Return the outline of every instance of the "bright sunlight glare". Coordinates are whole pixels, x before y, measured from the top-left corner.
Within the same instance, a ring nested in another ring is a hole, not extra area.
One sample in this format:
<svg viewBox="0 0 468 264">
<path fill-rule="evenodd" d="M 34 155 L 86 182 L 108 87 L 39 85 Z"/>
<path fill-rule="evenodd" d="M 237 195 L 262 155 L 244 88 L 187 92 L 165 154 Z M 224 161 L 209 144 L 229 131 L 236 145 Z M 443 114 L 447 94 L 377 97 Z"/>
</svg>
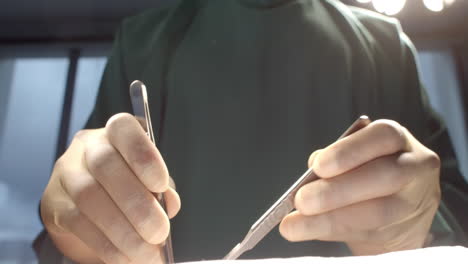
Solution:
<svg viewBox="0 0 468 264">
<path fill-rule="evenodd" d="M 444 8 L 444 0 L 423 0 L 425 6 L 430 10 L 435 12 L 439 12 L 443 10 Z"/>
<path fill-rule="evenodd" d="M 375 9 L 379 12 L 384 13 L 388 15 L 395 15 L 401 11 L 405 5 L 406 4 L 406 0 L 372 0 Z"/>
</svg>

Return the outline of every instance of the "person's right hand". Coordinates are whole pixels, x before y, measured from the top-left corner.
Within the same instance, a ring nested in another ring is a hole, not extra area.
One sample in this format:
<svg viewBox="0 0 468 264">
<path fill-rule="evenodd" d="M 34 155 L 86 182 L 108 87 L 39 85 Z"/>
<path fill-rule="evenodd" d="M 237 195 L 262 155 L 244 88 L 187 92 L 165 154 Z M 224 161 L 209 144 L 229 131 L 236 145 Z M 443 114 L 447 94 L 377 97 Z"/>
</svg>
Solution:
<svg viewBox="0 0 468 264">
<path fill-rule="evenodd" d="M 135 117 L 129 114 L 117 114 L 109 119 L 105 128 L 81 131 L 76 134 L 70 146 L 63 156 L 56 162 L 50 180 L 41 200 L 41 216 L 48 232 L 56 245 L 64 255 L 75 261 L 82 263 L 161 263 L 163 259 L 161 245 L 168 236 L 170 228 L 169 219 L 175 216 L 180 208 L 180 200 L 178 195 L 170 185 L 170 177 L 162 157 Z M 167 215 L 152 193 L 165 193 L 167 209 Z"/>
</svg>

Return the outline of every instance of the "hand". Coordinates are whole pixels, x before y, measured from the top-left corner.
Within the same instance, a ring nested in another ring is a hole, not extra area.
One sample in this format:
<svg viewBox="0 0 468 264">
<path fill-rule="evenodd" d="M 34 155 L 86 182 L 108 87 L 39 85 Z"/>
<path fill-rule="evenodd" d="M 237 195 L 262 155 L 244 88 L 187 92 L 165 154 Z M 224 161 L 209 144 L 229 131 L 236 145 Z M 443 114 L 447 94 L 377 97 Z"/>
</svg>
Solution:
<svg viewBox="0 0 468 264">
<path fill-rule="evenodd" d="M 440 189 L 439 185 L 440 163 L 438 156 L 415 139 L 408 130 L 397 123 L 389 120 L 379 120 L 321 150 L 314 152 L 309 159 L 309 164 L 320 178 L 302 187 L 295 196 L 295 206 L 297 210 L 285 217 L 280 225 L 281 235 L 291 241 L 320 240 L 346 242 L 355 255 L 377 254 L 400 250 L 421 248 L 428 237 L 429 230 L 440 201 Z"/>
<path fill-rule="evenodd" d="M 169 217 L 175 216 L 180 208 L 180 199 L 174 189 L 169 186 L 170 178 L 165 164 L 160 154 L 136 119 L 131 114 L 117 114 L 109 119 L 105 128 L 81 131 L 76 135 L 67 151 L 56 163 L 49 182 L 41 201 L 41 215 L 48 232 L 58 248 L 68 257 L 80 263 L 161 263 L 163 255 L 159 245 L 167 238 L 169 231 Z M 167 209 L 167 216 L 153 193 L 165 193 Z"/>
</svg>

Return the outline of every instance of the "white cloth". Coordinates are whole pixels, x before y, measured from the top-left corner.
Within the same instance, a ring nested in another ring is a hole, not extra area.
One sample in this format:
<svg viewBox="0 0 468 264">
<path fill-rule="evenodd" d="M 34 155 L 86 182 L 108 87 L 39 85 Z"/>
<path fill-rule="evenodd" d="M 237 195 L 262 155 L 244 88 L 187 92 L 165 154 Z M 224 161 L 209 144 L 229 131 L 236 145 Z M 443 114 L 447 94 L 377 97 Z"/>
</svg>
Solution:
<svg viewBox="0 0 468 264">
<path fill-rule="evenodd" d="M 277 264 L 349 264 L 414 264 L 418 263 L 429 264 L 441 264 L 464 264 L 468 263 L 468 248 L 457 246 L 453 247 L 445 246 L 443 247 L 432 247 L 414 250 L 402 251 L 373 256 L 358 256 L 333 258 L 315 257 L 303 257 L 297 258 L 275 259 L 249 260 L 224 261 L 222 260 L 194 262 L 189 262 L 192 264 L 198 264 L 202 263 L 213 264 L 235 263 L 244 264 L 258 264 L 262 263 Z"/>
</svg>

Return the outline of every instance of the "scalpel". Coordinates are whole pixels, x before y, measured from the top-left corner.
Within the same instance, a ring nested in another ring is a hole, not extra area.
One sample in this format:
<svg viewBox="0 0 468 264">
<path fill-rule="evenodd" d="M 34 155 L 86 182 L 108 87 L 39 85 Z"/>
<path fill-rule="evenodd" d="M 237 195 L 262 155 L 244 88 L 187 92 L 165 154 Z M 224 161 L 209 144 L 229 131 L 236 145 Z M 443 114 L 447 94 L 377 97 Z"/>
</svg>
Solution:
<svg viewBox="0 0 468 264">
<path fill-rule="evenodd" d="M 223 259 L 226 260 L 234 260 L 247 251 L 253 248 L 276 226 L 280 223 L 282 219 L 294 209 L 294 196 L 299 189 L 306 184 L 318 179 L 318 177 L 310 167 L 266 212 L 253 224 L 242 242 L 236 245 Z M 370 119 L 366 116 L 361 116 L 347 129 L 339 139 L 341 139 L 357 131 L 366 126 L 370 123 Z"/>
</svg>

